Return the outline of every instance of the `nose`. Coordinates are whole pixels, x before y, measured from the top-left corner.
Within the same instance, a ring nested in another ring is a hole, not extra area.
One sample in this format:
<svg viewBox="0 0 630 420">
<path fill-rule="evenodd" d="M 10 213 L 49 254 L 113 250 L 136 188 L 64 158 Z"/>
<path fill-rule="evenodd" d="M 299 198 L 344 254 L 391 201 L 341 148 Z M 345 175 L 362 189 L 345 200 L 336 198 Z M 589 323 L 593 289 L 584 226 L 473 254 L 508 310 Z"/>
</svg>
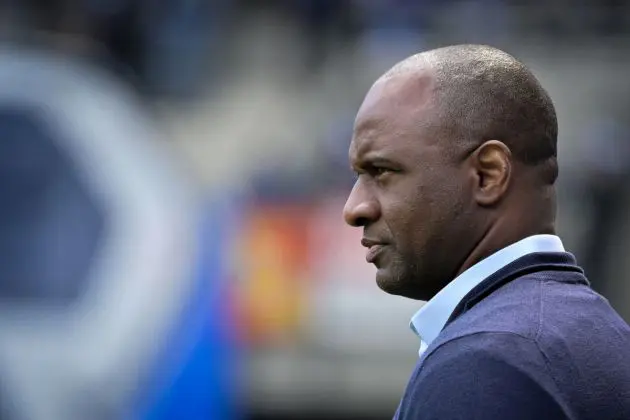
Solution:
<svg viewBox="0 0 630 420">
<path fill-rule="evenodd" d="M 351 226 L 356 227 L 362 227 L 374 222 L 380 217 L 380 207 L 377 200 L 361 187 L 360 181 L 356 182 L 347 200 L 343 210 L 343 215 L 346 223 Z"/>
</svg>

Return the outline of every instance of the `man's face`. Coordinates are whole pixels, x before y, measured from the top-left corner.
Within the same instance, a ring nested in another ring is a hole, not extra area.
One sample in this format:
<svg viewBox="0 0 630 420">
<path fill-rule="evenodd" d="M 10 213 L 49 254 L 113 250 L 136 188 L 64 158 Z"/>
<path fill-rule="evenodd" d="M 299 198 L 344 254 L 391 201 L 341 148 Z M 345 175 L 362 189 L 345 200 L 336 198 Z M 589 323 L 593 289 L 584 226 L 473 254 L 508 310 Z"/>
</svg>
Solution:
<svg viewBox="0 0 630 420">
<path fill-rule="evenodd" d="M 466 211 L 472 201 L 465 185 L 464 169 L 453 160 L 453 153 L 446 153 L 449 139 L 441 139 L 431 119 L 436 118 L 431 98 L 431 76 L 398 76 L 389 80 L 377 82 L 367 95 L 357 115 L 349 153 L 351 166 L 358 176 L 344 209 L 344 218 L 349 225 L 363 227 L 363 245 L 368 248 L 366 259 L 377 267 L 376 281 L 379 287 L 389 293 L 427 301 L 453 278 L 465 255 L 461 244 L 467 241 L 460 236 L 466 232 Z"/>
</svg>

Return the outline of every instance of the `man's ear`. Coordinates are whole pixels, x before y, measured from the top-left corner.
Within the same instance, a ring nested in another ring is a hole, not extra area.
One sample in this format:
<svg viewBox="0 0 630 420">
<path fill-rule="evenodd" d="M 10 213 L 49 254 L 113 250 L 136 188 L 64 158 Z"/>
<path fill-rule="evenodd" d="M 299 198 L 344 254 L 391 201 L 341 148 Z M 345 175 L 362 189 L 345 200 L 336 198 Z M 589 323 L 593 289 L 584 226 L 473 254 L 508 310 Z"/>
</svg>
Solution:
<svg viewBox="0 0 630 420">
<path fill-rule="evenodd" d="M 480 205 L 486 207 L 495 205 L 503 199 L 511 181 L 512 170 L 511 157 L 512 157 L 510 149 L 502 142 L 497 140 L 490 140 L 485 142 L 476 149 L 471 156 L 471 163 L 475 178 L 475 183 L 473 195 L 476 202 Z"/>
</svg>

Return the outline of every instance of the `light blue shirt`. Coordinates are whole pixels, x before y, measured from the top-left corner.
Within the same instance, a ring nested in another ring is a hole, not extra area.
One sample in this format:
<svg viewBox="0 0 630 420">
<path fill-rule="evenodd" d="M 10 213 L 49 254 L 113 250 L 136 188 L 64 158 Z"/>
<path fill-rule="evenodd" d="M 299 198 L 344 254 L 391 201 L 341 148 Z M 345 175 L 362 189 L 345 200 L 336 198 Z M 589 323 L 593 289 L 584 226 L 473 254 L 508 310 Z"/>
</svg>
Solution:
<svg viewBox="0 0 630 420">
<path fill-rule="evenodd" d="M 564 247 L 560 238 L 554 235 L 534 235 L 513 244 L 495 253 L 466 270 L 452 281 L 421 308 L 411 319 L 410 326 L 413 332 L 421 338 L 421 345 L 419 355 L 423 354 L 431 343 L 436 339 L 460 301 L 474 288 L 484 280 L 502 268 L 514 261 L 530 253 L 543 252 L 564 252 Z"/>
</svg>

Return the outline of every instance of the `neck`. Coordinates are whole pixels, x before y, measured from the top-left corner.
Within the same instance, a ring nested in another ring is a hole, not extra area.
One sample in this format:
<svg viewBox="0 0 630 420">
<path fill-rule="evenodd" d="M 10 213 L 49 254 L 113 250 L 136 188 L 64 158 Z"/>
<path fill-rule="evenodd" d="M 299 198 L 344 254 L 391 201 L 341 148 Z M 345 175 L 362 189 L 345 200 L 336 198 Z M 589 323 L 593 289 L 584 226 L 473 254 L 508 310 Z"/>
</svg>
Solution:
<svg viewBox="0 0 630 420">
<path fill-rule="evenodd" d="M 541 234 L 555 234 L 555 229 L 553 223 L 549 223 L 545 225 L 539 225 L 535 227 L 527 226 L 521 218 L 519 223 L 509 218 L 504 218 L 497 221 L 488 228 L 460 266 L 457 276 L 484 259 L 506 247 L 530 236 Z"/>
</svg>

